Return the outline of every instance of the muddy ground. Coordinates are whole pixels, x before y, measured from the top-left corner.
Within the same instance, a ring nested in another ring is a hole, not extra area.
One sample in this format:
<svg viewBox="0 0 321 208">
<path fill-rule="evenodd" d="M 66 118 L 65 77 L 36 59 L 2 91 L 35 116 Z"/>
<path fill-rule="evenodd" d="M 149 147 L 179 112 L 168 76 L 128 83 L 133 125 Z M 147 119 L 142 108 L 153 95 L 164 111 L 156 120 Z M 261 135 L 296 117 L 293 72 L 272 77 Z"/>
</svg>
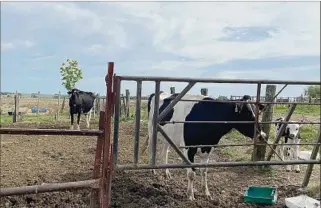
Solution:
<svg viewBox="0 0 321 208">
<path fill-rule="evenodd" d="M 155 176 L 149 170 L 139 171 L 118 171 L 113 175 L 112 194 L 112 207 L 136 208 L 187 207 L 209 207 L 233 208 L 252 207 L 284 207 L 284 198 L 299 194 L 298 188 L 302 182 L 306 165 L 301 165 L 301 173 L 286 173 L 282 167 L 274 167 L 269 171 L 265 173 L 256 170 L 250 167 L 223 168 L 209 169 L 208 174 L 208 185 L 214 199 L 210 202 L 200 192 L 200 177 L 198 170 L 195 184 L 195 188 L 199 191 L 195 195 L 196 200 L 192 202 L 188 201 L 186 197 L 187 180 L 185 170 L 177 169 L 171 170 L 172 179 L 164 180 L 164 172 L 160 172 Z M 1 142 L 1 187 L 7 187 L 57 182 L 66 182 L 90 179 L 92 175 L 96 138 L 92 137 L 58 136 L 35 136 L 3 135 Z M 85 207 L 89 207 L 89 189 L 69 192 L 59 192 L 1 198 L 1 207 Z M 273 206 L 260 206 L 243 203 L 242 194 L 249 185 L 266 185 L 277 187 L 279 195 L 277 204 Z M 120 125 L 119 158 L 119 164 L 131 163 L 133 159 L 133 135 L 134 123 L 127 122 Z M 44 128 L 68 128 L 68 123 L 60 124 L 23 124 L 14 125 L 9 127 Z M 218 161 L 225 161 L 238 160 L 222 150 L 217 150 L 212 158 Z M 320 167 L 315 167 L 310 184 L 320 183 Z M 169 163 L 179 162 L 175 153 L 171 150 Z M 241 154 L 250 154 L 247 148 L 235 147 L 237 152 L 244 152 Z M 141 130 L 142 139 L 146 134 L 146 127 Z M 97 124 L 92 124 L 91 129 L 97 129 Z M 147 162 L 146 155 L 140 161 Z"/>
</svg>

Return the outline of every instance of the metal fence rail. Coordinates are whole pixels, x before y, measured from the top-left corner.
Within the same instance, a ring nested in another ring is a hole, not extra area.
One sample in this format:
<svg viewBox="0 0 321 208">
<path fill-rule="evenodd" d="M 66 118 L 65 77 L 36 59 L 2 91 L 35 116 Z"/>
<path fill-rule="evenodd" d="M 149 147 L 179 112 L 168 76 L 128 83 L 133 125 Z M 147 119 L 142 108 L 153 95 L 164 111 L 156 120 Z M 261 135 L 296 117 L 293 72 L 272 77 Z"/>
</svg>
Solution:
<svg viewBox="0 0 321 208">
<path fill-rule="evenodd" d="M 159 122 L 179 101 L 196 102 L 210 102 L 233 103 L 247 103 L 256 105 L 261 104 L 269 105 L 278 104 L 292 104 L 288 102 L 270 102 L 266 101 L 262 102 L 258 99 L 248 102 L 244 101 L 226 100 L 201 100 L 185 99 L 184 96 L 196 83 L 222 83 L 245 84 L 257 84 L 257 98 L 261 97 L 260 92 L 262 84 L 285 84 L 281 90 L 277 94 L 277 95 L 288 85 L 321 85 L 321 81 L 309 81 L 269 80 L 232 79 L 181 78 L 169 77 L 137 76 L 115 76 L 115 79 L 121 81 L 137 81 L 137 88 L 135 122 L 134 147 L 134 164 L 118 164 L 118 142 L 119 136 L 118 132 L 119 119 L 117 119 L 119 113 L 115 110 L 114 125 L 118 127 L 114 129 L 114 146 L 113 150 L 114 158 L 113 162 L 116 169 L 126 170 L 143 169 L 185 168 L 188 167 L 223 167 L 246 166 L 265 166 L 270 165 L 303 164 L 307 164 L 311 165 L 316 164 L 320 164 L 320 160 L 316 160 L 316 157 L 306 161 L 301 160 L 293 161 L 267 161 L 245 162 L 221 162 L 210 164 L 190 164 L 189 159 L 187 162 L 185 156 L 180 149 L 190 147 L 205 147 L 250 146 L 257 148 L 260 146 L 269 146 L 271 149 L 270 155 L 277 154 L 274 149 L 274 145 L 277 146 L 274 142 L 273 147 L 265 141 L 254 141 L 254 143 L 246 144 L 201 145 L 195 146 L 176 146 L 170 138 L 159 124 L 190 123 L 255 123 L 256 125 L 263 124 L 281 123 L 281 130 L 283 130 L 284 132 L 285 124 L 321 124 L 321 122 L 313 122 L 289 121 L 292 114 L 297 104 L 306 105 L 320 105 L 315 103 L 296 102 L 296 104 L 289 108 L 288 114 L 285 120 L 280 122 L 272 121 L 269 122 L 259 121 L 259 111 L 255 111 L 256 121 L 193 121 L 189 122 L 185 121 L 175 121 Z M 140 131 L 140 119 L 141 111 L 140 106 L 142 97 L 141 96 L 142 81 L 151 81 L 155 82 L 155 106 L 154 111 L 148 112 L 152 115 L 153 131 L 152 138 L 150 138 L 152 151 L 150 157 L 149 164 L 138 164 L 138 157 L 140 136 L 138 132 Z M 175 151 L 181 157 L 185 164 L 156 164 L 156 150 L 157 132 L 159 131 L 166 140 Z M 177 95 L 163 111 L 159 114 L 158 110 L 159 104 L 160 82 L 185 82 L 189 84 Z M 321 142 L 318 137 L 316 143 L 302 143 L 298 145 L 313 145 L 314 149 L 319 147 Z M 117 93 L 115 95 L 116 103 L 120 96 L 120 89 L 116 89 Z M 281 134 L 277 136 L 281 138 Z"/>
<path fill-rule="evenodd" d="M 108 97 L 108 101 L 104 111 L 100 111 L 99 126 L 99 130 L 80 130 L 82 131 L 74 130 L 52 129 L 28 129 L 6 128 L 0 128 L 0 134 L 30 135 L 60 135 L 83 136 L 97 136 L 97 141 L 93 173 L 93 179 L 91 180 L 62 183 L 51 183 L 32 186 L 12 187 L 0 188 L 0 197 L 8 196 L 40 193 L 76 189 L 91 188 L 90 207 L 95 208 L 97 207 L 102 208 L 106 208 L 110 207 L 111 187 L 111 177 L 113 169 L 112 162 L 113 159 L 112 148 L 110 141 L 111 123 L 111 115 L 114 108 L 114 103 L 112 87 L 113 77 L 113 64 L 109 63 L 108 72 L 106 78 L 107 88 L 106 93 Z"/>
</svg>

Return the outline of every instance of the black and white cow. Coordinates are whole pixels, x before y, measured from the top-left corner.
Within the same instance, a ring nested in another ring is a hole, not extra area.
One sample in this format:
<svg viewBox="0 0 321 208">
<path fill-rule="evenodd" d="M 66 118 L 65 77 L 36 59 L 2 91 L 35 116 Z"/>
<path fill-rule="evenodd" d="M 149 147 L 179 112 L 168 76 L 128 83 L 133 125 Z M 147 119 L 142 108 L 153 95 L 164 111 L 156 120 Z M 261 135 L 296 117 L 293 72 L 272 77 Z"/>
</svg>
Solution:
<svg viewBox="0 0 321 208">
<path fill-rule="evenodd" d="M 187 94 L 181 99 L 188 100 L 210 100 L 213 102 L 185 101 L 179 101 L 161 122 L 164 121 L 255 121 L 255 106 L 247 103 L 227 103 L 217 102 L 212 98 L 200 95 L 193 95 Z M 253 139 L 254 135 L 254 123 L 196 123 L 178 123 L 164 124 L 163 122 L 162 126 L 164 130 L 177 146 L 206 145 L 215 145 L 219 143 L 220 139 L 234 128 L 242 134 Z M 194 164 L 194 156 L 198 153 L 201 159 L 201 163 L 208 163 L 212 148 L 211 147 L 197 148 L 192 147 L 184 149 L 185 156 Z M 152 121 L 155 97 L 153 93 L 148 100 L 150 100 L 148 130 L 148 135 L 142 149 L 142 154 L 144 151 L 148 145 L 151 153 L 151 145 L 149 145 L 153 130 Z M 187 192 L 189 200 L 194 200 L 193 182 L 195 177 L 195 168 L 187 168 L 187 173 L 188 183 Z M 160 94 L 159 114 L 163 111 L 178 94 L 170 94 L 165 92 Z M 201 178 L 202 190 L 207 197 L 211 199 L 211 195 L 208 189 L 207 182 L 207 168 L 200 168 Z M 168 161 L 168 156 L 169 144 L 164 140 L 160 157 L 163 161 L 166 165 Z M 259 126 L 257 136 L 266 137 L 266 135 Z M 250 101 L 250 96 L 246 95 L 240 101 Z M 171 177 L 168 168 L 165 171 L 167 179 Z M 260 110 L 264 109 L 264 105 L 260 105 Z"/>
<path fill-rule="evenodd" d="M 85 114 L 86 118 L 86 127 L 89 128 L 89 123 L 91 118 L 91 114 L 94 103 L 96 97 L 93 92 L 88 92 L 82 91 L 78 89 L 73 89 L 67 93 L 71 95 L 69 99 L 69 104 L 71 120 L 71 124 L 70 129 L 74 129 L 74 114 L 78 114 L 77 121 L 77 127 L 78 131 L 80 129 L 79 124 L 80 120 L 80 116 L 82 113 Z"/>
<path fill-rule="evenodd" d="M 286 145 L 289 144 L 299 144 L 301 139 L 300 135 L 300 131 L 302 124 L 297 124 L 287 123 L 289 124 L 284 124 L 286 125 L 285 130 L 282 135 L 281 138 L 280 142 L 281 144 L 277 146 L 277 151 L 280 156 L 281 156 L 282 160 L 284 160 L 284 152 L 286 160 L 290 159 L 298 160 L 299 154 L 300 152 L 299 145 Z M 279 132 L 282 125 L 282 123 L 275 123 L 275 138 Z M 298 164 L 297 165 L 293 165 L 295 172 L 299 173 L 300 172 L 300 168 Z M 286 165 L 286 171 L 291 171 L 292 167 L 292 165 Z M 277 122 L 283 122 L 285 118 L 281 117 L 275 120 Z"/>
</svg>

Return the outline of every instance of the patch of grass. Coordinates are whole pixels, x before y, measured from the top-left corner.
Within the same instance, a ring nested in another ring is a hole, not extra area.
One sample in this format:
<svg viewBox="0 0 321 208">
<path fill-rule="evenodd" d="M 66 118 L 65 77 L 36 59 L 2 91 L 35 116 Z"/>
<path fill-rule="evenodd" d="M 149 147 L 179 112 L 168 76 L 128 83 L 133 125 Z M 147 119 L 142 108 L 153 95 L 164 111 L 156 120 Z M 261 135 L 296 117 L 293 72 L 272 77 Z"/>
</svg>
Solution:
<svg viewBox="0 0 321 208">
<path fill-rule="evenodd" d="M 312 116 L 320 116 L 320 105 L 297 105 L 295 110 L 294 113 L 295 114 L 300 114 Z M 274 108 L 274 113 L 279 114 L 286 114 L 288 111 L 288 105 L 276 105 Z"/>
</svg>

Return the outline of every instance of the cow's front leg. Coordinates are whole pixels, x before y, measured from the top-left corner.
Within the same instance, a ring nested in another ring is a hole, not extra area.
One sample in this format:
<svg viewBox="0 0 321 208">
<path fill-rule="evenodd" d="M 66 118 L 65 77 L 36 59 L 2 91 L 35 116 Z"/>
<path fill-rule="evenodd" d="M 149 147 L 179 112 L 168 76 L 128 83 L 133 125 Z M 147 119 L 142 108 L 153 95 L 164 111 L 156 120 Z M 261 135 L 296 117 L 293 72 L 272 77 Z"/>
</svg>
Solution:
<svg viewBox="0 0 321 208">
<path fill-rule="evenodd" d="M 74 116 L 72 112 L 70 110 L 70 115 L 71 121 L 70 130 L 73 130 L 74 128 Z"/>
<path fill-rule="evenodd" d="M 163 144 L 162 143 L 162 148 L 161 159 L 163 163 L 164 164 L 168 164 L 168 157 L 169 149 L 169 145 L 165 140 Z M 168 168 L 165 168 L 165 177 L 168 179 L 172 178 L 171 177 L 171 176 L 170 172 Z"/>
<path fill-rule="evenodd" d="M 81 113 L 78 113 L 77 118 L 77 130 L 80 130 L 80 125 L 79 127 Z"/>
<path fill-rule="evenodd" d="M 293 152 L 294 160 L 298 160 L 298 156 L 300 151 L 299 146 L 300 145 L 294 145 L 293 150 L 294 148 L 294 154 Z M 299 164 L 295 164 L 297 165 L 294 165 L 294 169 L 296 173 L 299 173 L 300 172 L 300 168 Z M 299 139 L 296 143 L 297 144 L 301 143 L 300 142 Z"/>
<path fill-rule="evenodd" d="M 212 200 L 212 197 L 209 191 L 207 181 L 207 168 L 200 168 L 201 178 L 201 184 L 202 190 L 205 195 L 208 199 Z M 202 148 L 200 156 L 201 158 L 201 163 L 204 164 L 208 164 L 209 160 L 209 157 L 211 152 L 211 148 Z"/>
<path fill-rule="evenodd" d="M 286 149 L 286 156 L 285 157 L 287 162 L 291 157 L 292 153 L 291 152 L 291 148 L 287 146 L 285 149 Z M 291 165 L 286 165 L 286 171 L 289 172 L 291 171 Z"/>
</svg>

